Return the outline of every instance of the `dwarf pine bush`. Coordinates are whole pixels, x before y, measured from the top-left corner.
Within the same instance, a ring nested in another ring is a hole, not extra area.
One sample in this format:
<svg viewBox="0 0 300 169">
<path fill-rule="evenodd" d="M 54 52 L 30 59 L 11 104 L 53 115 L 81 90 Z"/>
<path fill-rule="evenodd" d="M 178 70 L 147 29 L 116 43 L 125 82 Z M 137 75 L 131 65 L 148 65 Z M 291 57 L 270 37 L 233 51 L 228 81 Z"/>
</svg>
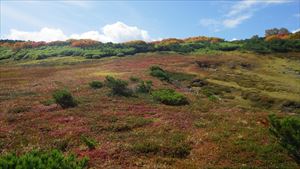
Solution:
<svg viewBox="0 0 300 169">
<path fill-rule="evenodd" d="M 269 116 L 270 124 L 271 124 L 270 129 L 271 134 L 273 134 L 279 141 L 282 146 L 288 150 L 288 151 L 296 161 L 299 165 L 300 163 L 300 117 L 298 116 L 294 116 L 286 117 L 281 119 L 276 116 L 276 115 L 273 114 Z"/>
<path fill-rule="evenodd" d="M 62 108 L 66 108 L 73 107 L 77 106 L 76 100 L 74 99 L 72 95 L 69 91 L 70 90 L 64 89 L 60 89 L 62 90 L 56 90 L 53 94 L 53 98 L 57 104 L 59 104 Z"/>
<path fill-rule="evenodd" d="M 103 83 L 100 81 L 93 81 L 89 83 L 89 86 L 94 89 L 97 89 L 103 87 Z"/>
<path fill-rule="evenodd" d="M 132 89 L 131 91 L 128 87 L 128 85 L 127 81 L 126 81 L 119 79 L 115 79 L 114 77 L 110 76 L 106 76 L 106 78 L 105 82 L 106 86 L 110 88 L 111 89 L 111 93 L 112 95 L 127 96 L 131 96 L 132 94 Z"/>
<path fill-rule="evenodd" d="M 153 98 L 158 101 L 164 104 L 169 105 L 183 105 L 188 104 L 188 101 L 186 97 L 182 94 L 178 93 L 171 89 L 162 89 L 154 91 L 152 93 Z"/>
<path fill-rule="evenodd" d="M 12 154 L 12 153 L 0 156 L 0 168 L 3 169 L 83 169 L 87 168 L 88 159 L 86 158 L 79 159 L 73 155 L 67 155 L 65 156 L 61 151 L 55 150 L 54 150 L 47 152 L 33 150 L 33 151 L 24 154 L 19 156 L 15 154 Z"/>
</svg>

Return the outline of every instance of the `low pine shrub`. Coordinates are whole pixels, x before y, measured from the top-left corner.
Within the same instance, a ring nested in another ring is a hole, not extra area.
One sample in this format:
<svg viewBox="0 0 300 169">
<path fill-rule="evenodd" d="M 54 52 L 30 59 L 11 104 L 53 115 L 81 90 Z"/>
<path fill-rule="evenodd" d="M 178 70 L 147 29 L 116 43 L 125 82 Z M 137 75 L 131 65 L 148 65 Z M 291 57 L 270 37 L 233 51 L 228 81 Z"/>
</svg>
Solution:
<svg viewBox="0 0 300 169">
<path fill-rule="evenodd" d="M 169 82 L 170 80 L 170 75 L 168 73 L 158 66 L 153 66 L 151 67 L 150 68 L 150 75 L 154 77 L 156 77 L 161 80 L 164 81 L 165 81 Z"/>
<path fill-rule="evenodd" d="M 143 82 L 145 81 L 140 81 L 139 85 L 137 87 L 136 91 L 140 93 L 150 93 L 151 91 L 152 85 L 152 81 L 147 81 Z"/>
<path fill-rule="evenodd" d="M 77 102 L 76 101 L 73 97 L 71 93 L 66 89 L 60 89 L 62 90 L 58 90 L 53 93 L 53 98 L 57 104 L 59 104 L 62 108 L 66 108 L 73 107 L 77 106 Z"/>
<path fill-rule="evenodd" d="M 94 89 L 98 89 L 102 87 L 103 87 L 103 83 L 100 81 L 93 81 L 89 83 L 89 86 Z"/>
<path fill-rule="evenodd" d="M 273 134 L 279 141 L 282 146 L 288 150 L 288 151 L 299 165 L 300 163 L 300 118 L 299 116 L 295 116 L 287 117 L 281 119 L 276 116 L 276 115 L 273 114 L 269 116 L 270 124 L 271 124 L 270 129 L 271 134 Z"/>
<path fill-rule="evenodd" d="M 130 81 L 135 82 L 139 82 L 141 79 L 139 77 L 131 76 L 129 79 Z"/>
<path fill-rule="evenodd" d="M 115 78 L 111 76 L 107 76 L 105 82 L 106 86 L 110 88 L 111 90 L 111 94 L 113 95 L 126 96 L 130 96 L 132 95 L 132 91 L 128 88 L 128 84 L 127 81 L 126 81 L 119 79 L 115 79 Z"/>
<path fill-rule="evenodd" d="M 8 154 L 0 156 L 0 168 L 7 169 L 61 169 L 83 169 L 87 168 L 88 159 L 87 158 L 79 159 L 74 156 L 76 155 L 67 155 L 65 156 L 62 152 L 57 150 L 53 150 L 49 152 L 35 151 L 36 150 L 29 152 L 22 155 L 18 156 L 15 154 Z"/>
<path fill-rule="evenodd" d="M 158 101 L 164 104 L 169 105 L 183 105 L 188 104 L 188 101 L 186 97 L 182 94 L 178 93 L 171 89 L 161 89 L 153 92 L 152 93 L 153 98 Z"/>
</svg>

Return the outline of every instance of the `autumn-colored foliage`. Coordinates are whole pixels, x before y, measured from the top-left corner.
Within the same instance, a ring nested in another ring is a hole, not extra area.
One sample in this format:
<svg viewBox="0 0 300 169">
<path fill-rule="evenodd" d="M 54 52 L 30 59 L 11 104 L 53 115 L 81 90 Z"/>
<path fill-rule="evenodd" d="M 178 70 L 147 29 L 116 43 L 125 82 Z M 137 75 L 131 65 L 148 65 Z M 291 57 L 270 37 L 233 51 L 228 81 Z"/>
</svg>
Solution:
<svg viewBox="0 0 300 169">
<path fill-rule="evenodd" d="M 17 42 L 12 46 L 13 50 L 16 50 L 17 51 L 21 49 L 28 48 L 34 48 L 42 46 L 45 46 L 46 44 L 46 42 L 40 41 L 42 42 L 37 42 L 30 41 L 26 42 Z"/>
<path fill-rule="evenodd" d="M 70 42 L 68 41 L 53 41 L 46 44 L 49 46 L 61 46 L 70 45 Z"/>
<path fill-rule="evenodd" d="M 148 44 L 144 41 L 140 40 L 132 40 L 134 41 L 129 41 L 122 44 L 129 45 L 143 45 Z"/>
<path fill-rule="evenodd" d="M 180 39 L 172 38 L 167 38 L 169 39 L 164 39 L 158 43 L 161 45 L 169 45 L 183 43 L 184 41 Z"/>
<path fill-rule="evenodd" d="M 197 37 L 191 37 L 184 39 L 184 42 L 208 42 L 215 43 L 224 41 L 225 40 L 220 38 L 214 37 L 199 36 Z"/>
<path fill-rule="evenodd" d="M 268 41 L 276 40 L 283 39 L 289 39 L 289 35 L 287 34 L 279 34 L 275 35 L 271 35 L 266 37 L 265 40 Z"/>
<path fill-rule="evenodd" d="M 88 39 L 82 39 L 78 40 L 71 40 L 70 43 L 71 41 L 71 46 L 74 47 L 82 47 L 80 48 L 94 47 L 100 44 L 100 42 L 98 41 L 96 41 Z"/>
</svg>

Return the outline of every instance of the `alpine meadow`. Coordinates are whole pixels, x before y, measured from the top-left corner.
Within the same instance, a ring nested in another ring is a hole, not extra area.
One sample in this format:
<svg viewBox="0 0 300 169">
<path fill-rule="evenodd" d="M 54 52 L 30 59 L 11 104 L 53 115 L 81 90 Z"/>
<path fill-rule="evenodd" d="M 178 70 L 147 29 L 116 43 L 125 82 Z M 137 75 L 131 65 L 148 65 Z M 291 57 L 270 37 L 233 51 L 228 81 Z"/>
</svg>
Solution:
<svg viewBox="0 0 300 169">
<path fill-rule="evenodd" d="M 10 1 L 2 0 L 1 6 L 0 71 L 0 169 L 134 169 L 139 168 L 154 169 L 263 168 L 278 168 L 293 169 L 300 168 L 300 1 L 283 0 L 201 1 L 68 1 Z M 105 25 L 99 30 L 93 31 L 100 25 Z"/>
</svg>

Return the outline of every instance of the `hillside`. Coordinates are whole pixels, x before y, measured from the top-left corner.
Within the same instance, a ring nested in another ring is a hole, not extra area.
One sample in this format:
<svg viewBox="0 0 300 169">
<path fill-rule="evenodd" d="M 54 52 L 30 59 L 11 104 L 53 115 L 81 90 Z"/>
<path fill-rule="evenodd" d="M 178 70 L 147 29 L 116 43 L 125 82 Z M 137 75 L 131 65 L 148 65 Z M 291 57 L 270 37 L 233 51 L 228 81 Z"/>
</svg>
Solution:
<svg viewBox="0 0 300 169">
<path fill-rule="evenodd" d="M 168 39 L 156 42 L 133 41 L 119 44 L 105 43 L 89 40 L 74 40 L 45 43 L 2 40 L 0 44 L 0 75 L 0 167 L 5 165 L 5 154 L 15 152 L 18 156 L 34 150 L 46 152 L 56 149 L 65 155 L 74 153 L 79 159 L 87 157 L 89 162 L 80 164 L 89 168 L 299 168 L 296 153 L 282 144 L 279 139 L 270 132 L 273 125 L 271 113 L 280 118 L 291 117 L 299 118 L 300 106 L 300 39 L 294 38 L 299 32 L 286 37 L 260 38 L 254 37 L 250 39 L 230 42 L 218 38 L 198 37 L 183 39 Z M 293 138 L 299 139 L 297 132 Z"/>
</svg>

